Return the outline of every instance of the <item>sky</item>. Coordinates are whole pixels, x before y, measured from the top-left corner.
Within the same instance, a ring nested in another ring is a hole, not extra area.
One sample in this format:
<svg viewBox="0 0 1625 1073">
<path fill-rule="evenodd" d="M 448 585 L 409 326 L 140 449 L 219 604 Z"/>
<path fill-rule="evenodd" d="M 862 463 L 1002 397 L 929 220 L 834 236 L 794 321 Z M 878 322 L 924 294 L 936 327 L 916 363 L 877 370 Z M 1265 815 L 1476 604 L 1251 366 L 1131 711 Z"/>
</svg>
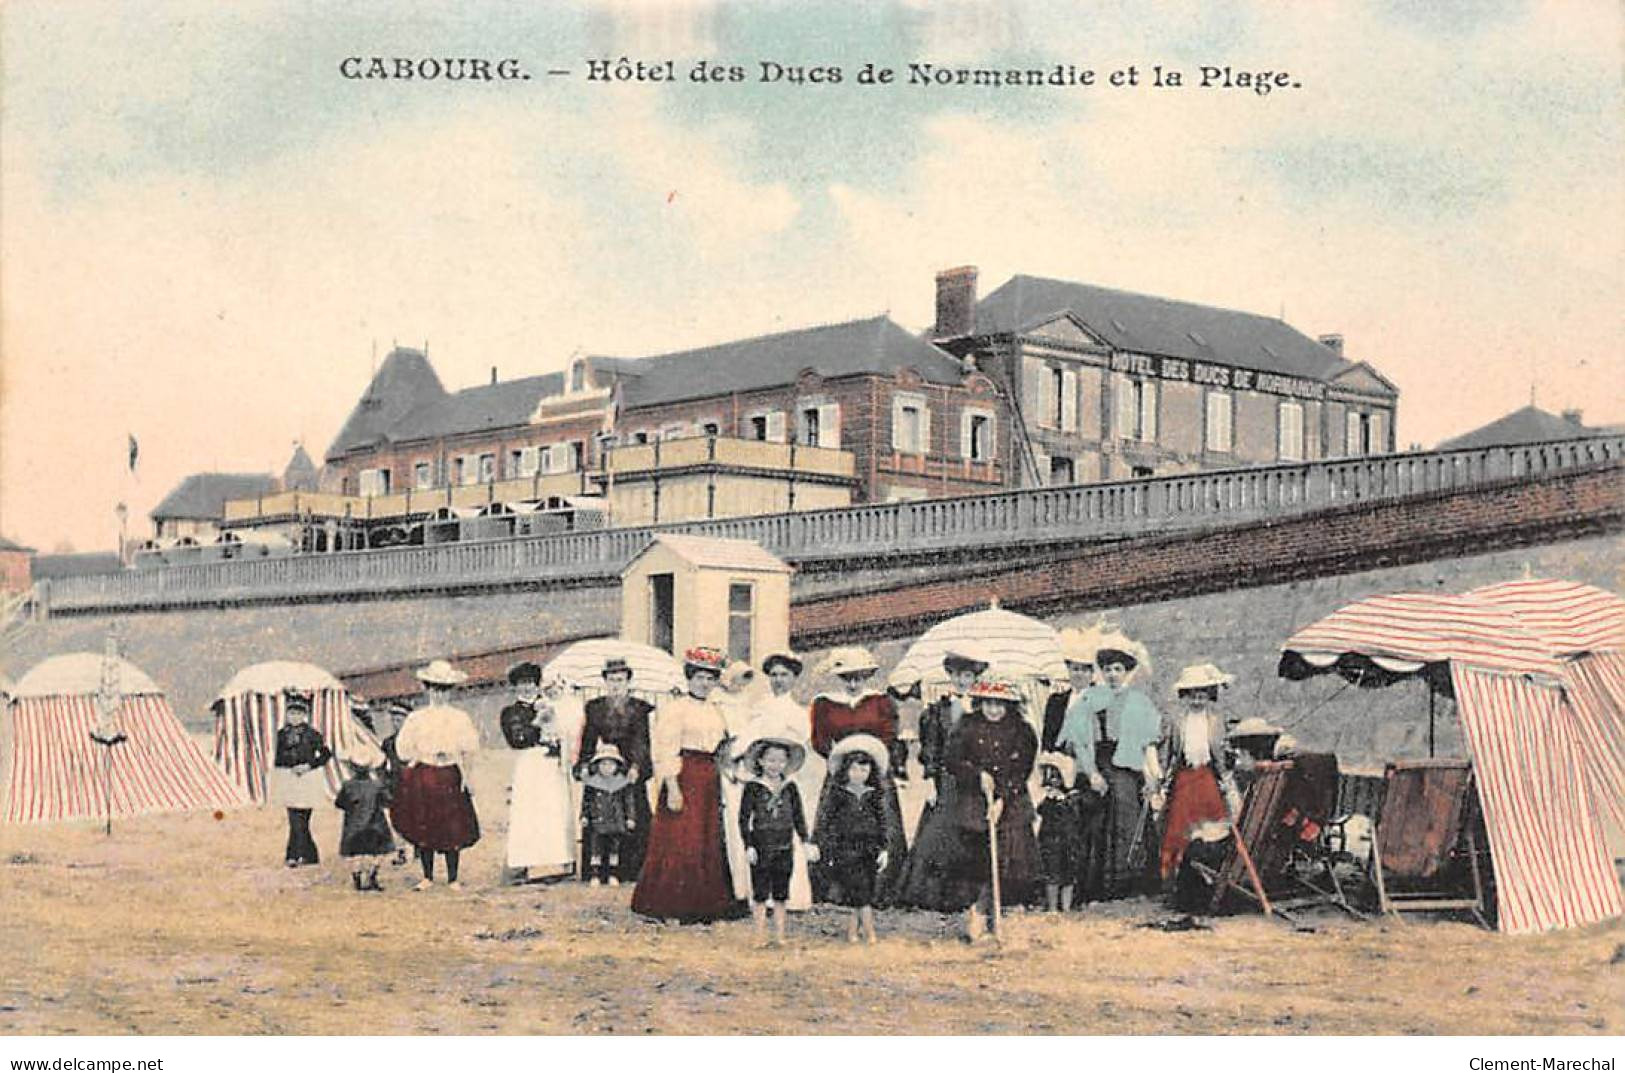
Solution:
<svg viewBox="0 0 1625 1073">
<path fill-rule="evenodd" d="M 391 345 L 425 346 L 448 388 L 561 369 L 575 352 L 634 356 L 885 312 L 913 330 L 932 322 L 936 270 L 973 263 L 985 294 L 1015 273 L 1044 275 L 1279 316 L 1311 335 L 1333 331 L 1401 388 L 1398 443 L 1430 445 L 1527 404 L 1583 408 L 1588 425 L 1625 422 L 1625 88 L 1625 16 L 1615 0 L 1428 2 L 1320 3 L 1172 2 L 630 3 L 105 3 L 8 0 L 0 23 L 0 534 L 43 550 L 113 548 L 116 502 L 129 503 L 132 535 L 148 534 L 147 511 L 189 472 L 280 472 L 297 440 L 318 460 Z M 501 83 L 343 79 L 347 56 L 513 58 L 530 77 Z M 909 62 L 951 67 L 1071 67 L 1096 71 L 1094 86 L 908 86 Z M 1200 66 L 1287 73 L 1293 85 L 1267 94 L 1194 85 Z M 673 61 L 678 82 L 590 81 L 590 61 Z M 761 80 L 761 64 L 840 69 L 840 84 Z M 683 78 L 698 60 L 744 68 L 744 83 L 700 84 Z M 864 63 L 900 72 L 891 85 L 859 85 Z M 1181 87 L 1149 85 L 1156 65 L 1187 76 Z M 127 435 L 141 443 L 136 474 L 125 467 Z M 1108 84 L 1132 64 L 1140 85 Z"/>
</svg>

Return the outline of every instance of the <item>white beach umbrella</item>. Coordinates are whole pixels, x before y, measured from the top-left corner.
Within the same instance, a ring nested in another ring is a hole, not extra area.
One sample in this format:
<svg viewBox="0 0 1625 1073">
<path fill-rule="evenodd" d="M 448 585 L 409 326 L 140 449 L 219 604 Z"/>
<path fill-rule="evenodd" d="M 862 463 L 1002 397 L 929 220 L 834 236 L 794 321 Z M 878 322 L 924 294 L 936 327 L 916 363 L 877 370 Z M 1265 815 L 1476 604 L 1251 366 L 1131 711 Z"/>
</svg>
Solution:
<svg viewBox="0 0 1625 1073">
<path fill-rule="evenodd" d="M 673 691 L 684 689 L 686 684 L 680 663 L 669 654 L 651 646 L 614 638 L 600 638 L 575 643 L 557 654 L 543 669 L 543 680 L 549 682 L 558 680 L 589 693 L 603 692 L 602 672 L 606 661 L 617 658 L 625 661 L 632 671 L 631 691 L 647 700 L 657 702 Z"/>
</svg>

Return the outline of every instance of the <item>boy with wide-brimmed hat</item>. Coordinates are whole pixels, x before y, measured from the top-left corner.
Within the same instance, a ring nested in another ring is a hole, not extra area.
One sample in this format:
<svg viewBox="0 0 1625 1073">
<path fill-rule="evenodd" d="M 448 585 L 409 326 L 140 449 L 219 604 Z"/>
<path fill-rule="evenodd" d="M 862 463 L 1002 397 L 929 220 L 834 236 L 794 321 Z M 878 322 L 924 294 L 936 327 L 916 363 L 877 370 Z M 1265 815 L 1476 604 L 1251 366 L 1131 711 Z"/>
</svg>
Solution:
<svg viewBox="0 0 1625 1073">
<path fill-rule="evenodd" d="M 754 777 L 742 787 L 737 826 L 746 851 L 751 885 L 751 907 L 758 940 L 765 939 L 769 915 L 773 918 L 775 941 L 782 942 L 785 936 L 787 908 L 797 842 L 808 844 L 808 824 L 798 785 L 789 778 L 802 766 L 806 749 L 792 738 L 768 736 L 756 739 L 746 746 L 741 763 Z M 816 860 L 817 848 L 808 846 L 808 854 Z"/>
</svg>

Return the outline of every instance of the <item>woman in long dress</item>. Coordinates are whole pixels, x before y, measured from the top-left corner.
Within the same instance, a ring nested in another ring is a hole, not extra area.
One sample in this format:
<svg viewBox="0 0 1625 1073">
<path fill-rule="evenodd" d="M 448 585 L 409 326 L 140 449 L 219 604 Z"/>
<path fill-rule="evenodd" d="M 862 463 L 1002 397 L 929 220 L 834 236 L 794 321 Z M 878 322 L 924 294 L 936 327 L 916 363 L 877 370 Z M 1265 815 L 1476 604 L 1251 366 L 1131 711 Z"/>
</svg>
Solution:
<svg viewBox="0 0 1625 1073">
<path fill-rule="evenodd" d="M 570 875 L 577 858 L 577 829 L 575 797 L 570 765 L 577 728 L 570 725 L 558 704 L 543 699 L 540 692 L 541 668 L 526 661 L 511 669 L 508 676 L 517 697 L 501 714 L 502 731 L 510 746 L 519 751 L 514 766 L 506 854 L 507 869 L 533 880 Z M 562 698 L 562 685 L 553 691 Z"/>
<path fill-rule="evenodd" d="M 907 856 L 907 846 L 896 782 L 906 778 L 907 745 L 898 738 L 898 714 L 890 695 L 869 685 L 879 665 L 865 648 L 853 646 L 832 651 L 819 669 L 836 677 L 840 688 L 820 693 L 813 701 L 811 712 L 811 743 L 814 751 L 827 761 L 835 744 L 851 734 L 867 734 L 879 740 L 887 750 L 890 770 L 878 772 L 885 831 L 885 868 L 876 882 L 875 905 L 882 907 L 895 903 Z M 827 814 L 838 787 L 834 779 L 826 776 L 820 794 L 813 840 L 818 841 L 818 826 Z M 825 899 L 825 887 L 830 881 L 830 867 L 822 866 L 811 869 L 815 898 Z"/>
<path fill-rule="evenodd" d="M 445 857 L 448 888 L 461 891 L 458 875 L 461 851 L 479 841 L 478 819 L 464 772 L 479 748 L 478 734 L 468 714 L 450 703 L 452 689 L 468 677 L 444 660 L 436 660 L 415 672 L 429 693 L 429 705 L 410 714 L 395 739 L 395 748 L 403 767 L 391 815 L 397 832 L 415 847 L 424 877 L 414 890 L 425 891 L 432 888 L 436 853 Z"/>
<path fill-rule="evenodd" d="M 899 901 L 911 907 L 946 912 L 964 911 L 977 893 L 955 876 L 960 849 L 956 780 L 946 765 L 948 744 L 963 717 L 973 709 L 969 690 L 988 667 L 986 661 L 949 651 L 942 661 L 950 683 L 950 690 L 926 708 L 920 717 L 920 760 L 927 786 L 927 804 L 921 815 L 902 881 Z"/>
<path fill-rule="evenodd" d="M 762 662 L 762 671 L 769 684 L 769 695 L 754 702 L 752 715 L 739 736 L 735 759 L 740 762 L 755 743 L 769 739 L 788 741 L 800 746 L 805 759 L 791 776 L 803 803 L 816 802 L 824 779 L 825 763 L 811 749 L 808 707 L 795 699 L 792 692 L 803 670 L 804 662 L 792 653 L 773 653 Z M 813 902 L 806 848 L 799 840 L 795 844 L 787 910 L 797 912 L 809 910 Z"/>
<path fill-rule="evenodd" d="M 961 838 L 957 876 L 977 891 L 966 917 L 966 937 L 973 942 L 984 934 L 992 906 L 993 861 L 989 827 L 996 829 L 1001 903 L 1015 905 L 1026 902 L 1039 865 L 1034 809 L 1028 786 L 1038 749 L 1038 737 L 1021 713 L 1021 692 L 1012 682 L 981 680 L 970 689 L 976 708 L 957 725 L 948 747 L 946 766 L 956 781 L 956 809 Z"/>
<path fill-rule="evenodd" d="M 631 903 L 632 911 L 647 917 L 684 922 L 708 922 L 734 915 L 738 908 L 728 864 L 722 825 L 721 757 L 730 757 L 731 737 L 727 714 L 712 696 L 727 660 L 717 649 L 701 647 L 685 652 L 686 694 L 669 700 L 658 709 L 652 730 L 651 755 L 659 795 L 643 865 Z"/>
<path fill-rule="evenodd" d="M 277 730 L 274 760 L 269 776 L 269 799 L 287 810 L 289 833 L 285 853 L 285 864 L 290 868 L 319 863 L 319 853 L 310 833 L 310 820 L 313 810 L 331 805 L 324 769 L 333 755 L 320 732 L 310 725 L 312 696 L 309 692 L 289 689 L 284 694 L 285 724 Z"/>
</svg>

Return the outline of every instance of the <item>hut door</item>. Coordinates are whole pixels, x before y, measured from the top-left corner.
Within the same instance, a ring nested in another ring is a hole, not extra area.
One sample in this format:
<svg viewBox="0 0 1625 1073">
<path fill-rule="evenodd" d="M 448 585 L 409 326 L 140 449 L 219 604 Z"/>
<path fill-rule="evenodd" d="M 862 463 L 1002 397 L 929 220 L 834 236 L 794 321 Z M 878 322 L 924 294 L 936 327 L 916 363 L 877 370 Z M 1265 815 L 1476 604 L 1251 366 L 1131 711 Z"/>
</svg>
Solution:
<svg viewBox="0 0 1625 1073">
<path fill-rule="evenodd" d="M 669 573 L 649 575 L 650 595 L 650 631 L 649 644 L 674 655 L 674 575 Z"/>
</svg>

